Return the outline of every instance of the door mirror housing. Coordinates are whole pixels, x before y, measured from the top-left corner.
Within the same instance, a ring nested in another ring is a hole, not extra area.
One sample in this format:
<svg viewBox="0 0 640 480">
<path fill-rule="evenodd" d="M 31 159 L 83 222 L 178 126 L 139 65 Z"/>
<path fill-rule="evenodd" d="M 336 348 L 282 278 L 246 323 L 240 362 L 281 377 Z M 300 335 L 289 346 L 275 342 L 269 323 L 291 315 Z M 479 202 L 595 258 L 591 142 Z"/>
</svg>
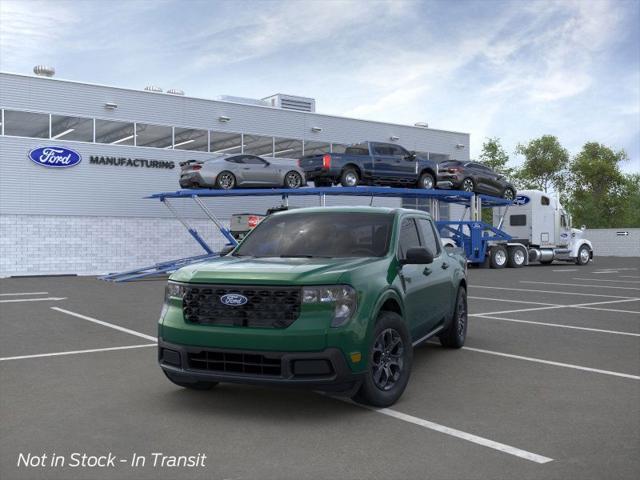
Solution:
<svg viewBox="0 0 640 480">
<path fill-rule="evenodd" d="M 401 265 L 422 264 L 429 264 L 433 263 L 434 257 L 433 253 L 428 248 L 422 247 L 414 247 L 408 249 L 406 253 L 406 258 L 400 260 Z"/>
<path fill-rule="evenodd" d="M 226 245 L 219 251 L 219 255 L 221 256 L 225 256 L 235 249 L 235 246 L 233 245 Z"/>
<path fill-rule="evenodd" d="M 405 159 L 410 161 L 415 160 L 416 156 L 416 152 L 414 151 L 410 151 L 405 157 Z"/>
</svg>

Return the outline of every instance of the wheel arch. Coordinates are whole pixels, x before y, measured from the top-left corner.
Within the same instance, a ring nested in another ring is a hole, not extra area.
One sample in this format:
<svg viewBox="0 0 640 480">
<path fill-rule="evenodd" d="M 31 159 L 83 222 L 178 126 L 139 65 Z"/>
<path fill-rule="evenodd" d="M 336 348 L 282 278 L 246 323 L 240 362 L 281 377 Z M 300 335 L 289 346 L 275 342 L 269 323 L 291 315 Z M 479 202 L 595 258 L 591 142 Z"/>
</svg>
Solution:
<svg viewBox="0 0 640 480">
<path fill-rule="evenodd" d="M 341 173 L 350 168 L 354 169 L 358 175 L 361 180 L 362 178 L 362 170 L 357 164 L 350 162 L 342 166 Z"/>
<path fill-rule="evenodd" d="M 421 169 L 419 173 L 418 178 L 425 173 L 428 173 L 432 175 L 435 183 L 437 180 L 437 176 L 433 168 L 431 167 L 425 167 Z"/>
</svg>

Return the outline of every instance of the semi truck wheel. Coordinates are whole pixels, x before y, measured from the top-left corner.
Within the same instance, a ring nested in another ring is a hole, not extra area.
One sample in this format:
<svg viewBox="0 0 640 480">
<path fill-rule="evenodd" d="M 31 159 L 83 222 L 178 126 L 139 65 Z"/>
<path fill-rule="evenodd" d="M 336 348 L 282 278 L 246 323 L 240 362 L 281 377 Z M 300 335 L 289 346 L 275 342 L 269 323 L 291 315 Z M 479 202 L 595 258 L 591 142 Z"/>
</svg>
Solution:
<svg viewBox="0 0 640 480">
<path fill-rule="evenodd" d="M 490 267 L 496 269 L 504 268 L 507 264 L 508 260 L 508 255 L 507 250 L 504 246 L 500 245 L 496 245 L 491 248 L 490 261 Z"/>
<path fill-rule="evenodd" d="M 401 316 L 394 312 L 382 311 L 378 316 L 372 337 L 372 342 L 369 348 L 368 366 L 361 387 L 353 398 L 355 402 L 378 407 L 388 407 L 397 401 L 405 389 L 409 379 L 413 355 L 413 349 L 407 327 Z"/>
<path fill-rule="evenodd" d="M 588 246 L 586 245 L 582 245 L 579 250 L 576 259 L 576 264 L 579 265 L 585 265 L 589 262 L 590 258 L 590 250 Z"/>
<path fill-rule="evenodd" d="M 527 253 L 523 247 L 516 246 L 514 247 L 508 247 L 508 266 L 511 268 L 519 268 L 524 266 L 526 262 Z"/>
</svg>

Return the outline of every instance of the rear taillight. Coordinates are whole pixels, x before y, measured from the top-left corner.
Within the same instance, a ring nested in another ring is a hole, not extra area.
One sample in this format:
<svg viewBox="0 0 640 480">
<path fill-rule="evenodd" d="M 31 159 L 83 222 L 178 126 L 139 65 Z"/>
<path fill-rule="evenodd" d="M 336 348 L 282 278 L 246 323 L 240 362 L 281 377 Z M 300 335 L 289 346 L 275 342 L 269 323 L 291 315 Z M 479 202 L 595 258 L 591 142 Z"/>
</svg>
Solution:
<svg viewBox="0 0 640 480">
<path fill-rule="evenodd" d="M 323 168 L 325 169 L 329 169 L 331 166 L 331 157 L 329 154 L 325 154 L 322 159 L 323 161 Z"/>
<path fill-rule="evenodd" d="M 299 160 L 298 158 L 297 163 L 298 167 L 299 167 L 303 166 L 300 164 L 302 163 L 300 158 Z"/>
<path fill-rule="evenodd" d="M 460 171 L 462 169 L 455 167 L 451 168 L 449 168 L 448 171 L 450 173 L 456 173 Z"/>
</svg>

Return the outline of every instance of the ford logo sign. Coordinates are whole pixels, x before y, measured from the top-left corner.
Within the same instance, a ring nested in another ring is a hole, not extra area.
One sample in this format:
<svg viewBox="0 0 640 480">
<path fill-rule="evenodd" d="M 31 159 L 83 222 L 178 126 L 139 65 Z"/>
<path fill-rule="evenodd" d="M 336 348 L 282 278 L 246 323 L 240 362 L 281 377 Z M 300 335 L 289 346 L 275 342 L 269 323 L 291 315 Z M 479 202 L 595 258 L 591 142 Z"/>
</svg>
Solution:
<svg viewBox="0 0 640 480">
<path fill-rule="evenodd" d="M 530 202 L 530 198 L 528 196 L 522 195 L 517 195 L 516 198 L 513 203 L 516 205 L 521 206 L 519 205 L 524 205 Z"/>
<path fill-rule="evenodd" d="M 55 146 L 49 146 L 45 147 L 39 147 L 31 150 L 28 155 L 29 159 L 35 163 L 42 166 L 54 168 L 66 168 L 74 166 L 80 163 L 82 159 L 81 155 L 75 151 L 67 148 Z"/>
<path fill-rule="evenodd" d="M 245 304 L 248 302 L 248 298 L 241 294 L 229 293 L 231 294 L 226 294 L 220 297 L 220 302 L 225 305 L 230 306 L 240 306 Z"/>
</svg>

